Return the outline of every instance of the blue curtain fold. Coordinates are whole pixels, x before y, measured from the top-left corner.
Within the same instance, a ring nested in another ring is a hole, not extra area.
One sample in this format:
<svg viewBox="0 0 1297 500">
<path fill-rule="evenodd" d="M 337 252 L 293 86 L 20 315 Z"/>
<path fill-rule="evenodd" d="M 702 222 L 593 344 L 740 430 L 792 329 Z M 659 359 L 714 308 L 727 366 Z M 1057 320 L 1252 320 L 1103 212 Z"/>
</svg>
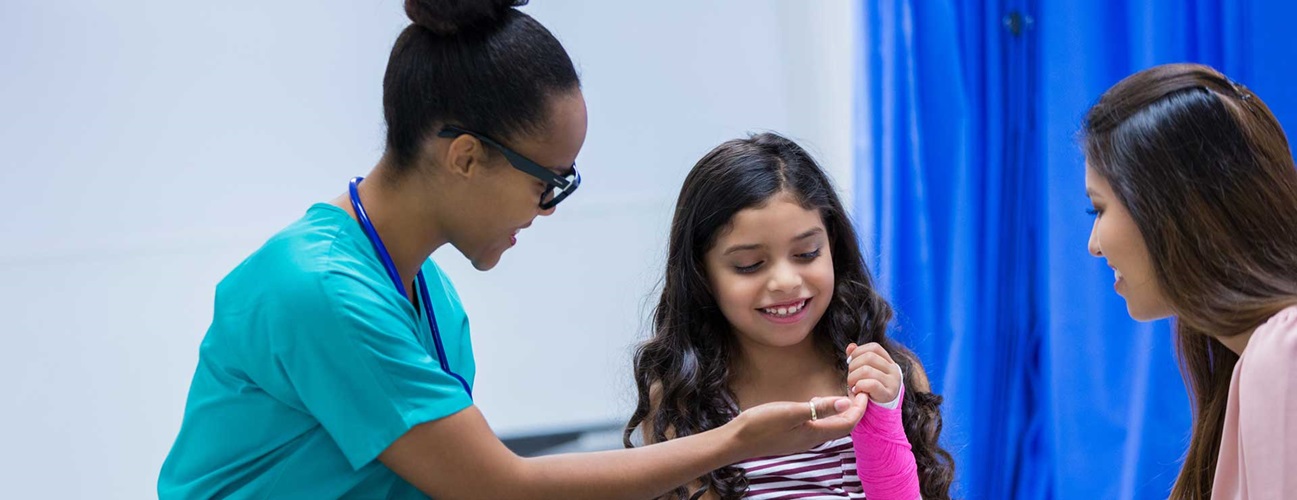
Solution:
<svg viewBox="0 0 1297 500">
<path fill-rule="evenodd" d="M 1135 71 L 1162 63 L 1189 61 L 1210 64 L 1261 94 L 1283 123 L 1297 128 L 1297 92 L 1291 84 L 1297 44 L 1290 41 L 1284 19 L 1292 19 L 1297 6 L 1280 1 L 1169 0 L 1092 2 L 1079 0 L 871 0 L 863 10 L 863 82 L 857 95 L 861 137 L 856 193 L 856 219 L 871 220 L 874 232 L 867 235 L 879 286 L 898 311 L 894 336 L 921 356 L 936 391 L 945 395 L 945 443 L 957 460 L 956 497 L 975 499 L 1040 498 L 1166 498 L 1178 470 L 1191 425 L 1188 403 L 1174 359 L 1169 321 L 1139 324 L 1128 318 L 1123 300 L 1112 291 L 1112 272 L 1085 249 L 1092 220 L 1085 213 L 1084 166 L 1077 139 L 1084 113 L 1105 89 Z"/>
</svg>

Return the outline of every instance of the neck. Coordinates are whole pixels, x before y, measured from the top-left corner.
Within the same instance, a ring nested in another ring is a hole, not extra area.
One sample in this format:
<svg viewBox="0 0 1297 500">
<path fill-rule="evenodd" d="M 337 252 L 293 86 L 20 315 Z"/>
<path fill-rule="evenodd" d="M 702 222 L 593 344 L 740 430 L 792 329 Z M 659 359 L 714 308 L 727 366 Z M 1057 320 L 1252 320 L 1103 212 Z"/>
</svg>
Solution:
<svg viewBox="0 0 1297 500">
<path fill-rule="evenodd" d="M 1256 328 L 1254 328 L 1238 334 L 1230 336 L 1216 336 L 1216 339 L 1236 354 L 1241 356 Z"/>
<path fill-rule="evenodd" d="M 413 174 L 398 180 L 394 175 L 395 171 L 384 158 L 365 178 L 357 190 L 364 209 L 387 250 L 407 290 L 413 291 L 411 284 L 422 265 L 436 249 L 448 241 L 436 217 L 437 210 L 430 206 L 428 200 L 437 199 L 428 193 L 433 188 Z M 347 211 L 353 218 L 357 218 L 348 193 L 343 195 L 331 202 Z"/>
<path fill-rule="evenodd" d="M 793 346 L 779 347 L 758 344 L 745 340 L 739 336 L 737 357 L 734 362 L 734 373 L 730 384 L 742 407 L 746 408 L 769 401 L 790 400 L 804 400 L 814 396 L 828 396 L 843 393 L 845 382 L 831 362 L 816 348 L 814 340 L 809 336 L 803 341 Z"/>
</svg>

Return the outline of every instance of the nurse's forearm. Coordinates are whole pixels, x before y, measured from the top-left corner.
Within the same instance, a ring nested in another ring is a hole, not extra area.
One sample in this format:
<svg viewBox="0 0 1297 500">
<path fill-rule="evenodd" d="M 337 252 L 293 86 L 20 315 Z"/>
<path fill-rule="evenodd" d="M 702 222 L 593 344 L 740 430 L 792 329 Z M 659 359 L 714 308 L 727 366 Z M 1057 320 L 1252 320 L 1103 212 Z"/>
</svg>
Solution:
<svg viewBox="0 0 1297 500">
<path fill-rule="evenodd" d="M 493 434 L 478 409 L 472 406 L 445 418 L 416 425 L 379 455 L 379 460 L 427 495 L 441 499 L 494 498 L 560 498 L 591 499 L 656 497 L 720 467 L 754 456 L 786 450 L 801 450 L 847 434 L 861 416 L 863 405 L 851 404 L 844 398 L 820 398 L 814 402 L 814 411 L 804 403 L 769 403 L 747 410 L 717 429 L 635 449 L 523 459 L 512 453 Z M 808 422 L 805 417 L 817 415 L 819 422 Z"/>
<path fill-rule="evenodd" d="M 526 459 L 521 469 L 520 490 L 508 494 L 510 498 L 631 499 L 655 498 L 714 470 L 746 458 L 738 445 L 733 424 L 706 432 L 639 448 L 589 453 L 557 455 Z"/>
<path fill-rule="evenodd" d="M 643 499 L 656 497 L 722 466 L 744 459 L 755 449 L 742 443 L 754 441 L 753 436 L 741 434 L 748 430 L 747 419 L 738 418 L 715 430 L 636 449 L 552 456 L 526 459 L 513 454 L 494 435 L 476 407 L 470 407 L 454 415 L 415 426 L 380 455 L 379 460 L 430 497 L 451 500 L 485 498 Z"/>
</svg>

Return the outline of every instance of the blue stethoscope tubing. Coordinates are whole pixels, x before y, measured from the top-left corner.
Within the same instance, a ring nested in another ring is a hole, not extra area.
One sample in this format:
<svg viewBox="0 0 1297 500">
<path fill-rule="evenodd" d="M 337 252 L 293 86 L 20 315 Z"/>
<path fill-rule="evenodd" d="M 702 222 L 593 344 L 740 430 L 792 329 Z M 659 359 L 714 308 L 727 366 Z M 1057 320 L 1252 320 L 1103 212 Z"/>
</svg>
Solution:
<svg viewBox="0 0 1297 500">
<path fill-rule="evenodd" d="M 385 269 L 396 288 L 403 297 L 407 296 L 406 289 L 386 248 L 381 238 L 376 231 L 365 210 L 358 194 L 358 186 L 364 177 L 354 177 L 350 182 L 349 187 L 350 199 L 357 218 L 359 222 L 383 264 Z M 427 317 L 434 344 L 442 370 L 450 375 L 458 381 L 472 399 L 472 389 L 464 378 L 453 371 L 449 365 L 437 324 L 423 272 L 421 268 L 416 276 L 421 302 Z"/>
</svg>

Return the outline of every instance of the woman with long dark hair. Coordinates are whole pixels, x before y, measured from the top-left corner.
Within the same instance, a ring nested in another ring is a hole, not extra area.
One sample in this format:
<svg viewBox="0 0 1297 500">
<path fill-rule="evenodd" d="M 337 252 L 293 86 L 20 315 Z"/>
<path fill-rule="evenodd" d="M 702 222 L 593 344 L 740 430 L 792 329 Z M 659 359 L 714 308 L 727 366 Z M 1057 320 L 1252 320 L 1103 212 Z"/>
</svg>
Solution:
<svg viewBox="0 0 1297 500">
<path fill-rule="evenodd" d="M 1083 143 L 1086 159 L 1086 186 L 1095 218 L 1088 249 L 1114 269 L 1115 291 L 1126 300 L 1129 314 L 1140 321 L 1174 316 L 1179 360 L 1194 409 L 1192 436 L 1182 469 L 1170 496 L 1176 499 L 1297 498 L 1297 171 L 1284 132 L 1266 104 L 1250 90 L 1207 66 L 1171 63 L 1132 74 L 1105 92 L 1086 117 Z"/>
<path fill-rule="evenodd" d="M 832 440 L 803 453 L 772 455 L 719 468 L 668 495 L 675 498 L 782 498 L 792 492 L 817 498 L 925 498 L 946 499 L 953 476 L 952 457 L 937 444 L 941 428 L 940 397 L 930 393 L 921 365 L 911 352 L 885 335 L 893 310 L 875 291 L 857 242 L 857 235 L 827 176 L 802 148 L 784 137 L 768 133 L 723 143 L 701 159 L 686 178 L 676 206 L 660 299 L 655 310 L 652 337 L 638 348 L 634 369 L 639 401 L 624 433 L 625 446 L 632 447 L 637 430 L 644 443 L 658 443 L 703 433 L 726 425 L 744 410 L 768 401 L 808 399 L 819 394 L 852 394 L 868 409 L 851 436 Z"/>
</svg>

